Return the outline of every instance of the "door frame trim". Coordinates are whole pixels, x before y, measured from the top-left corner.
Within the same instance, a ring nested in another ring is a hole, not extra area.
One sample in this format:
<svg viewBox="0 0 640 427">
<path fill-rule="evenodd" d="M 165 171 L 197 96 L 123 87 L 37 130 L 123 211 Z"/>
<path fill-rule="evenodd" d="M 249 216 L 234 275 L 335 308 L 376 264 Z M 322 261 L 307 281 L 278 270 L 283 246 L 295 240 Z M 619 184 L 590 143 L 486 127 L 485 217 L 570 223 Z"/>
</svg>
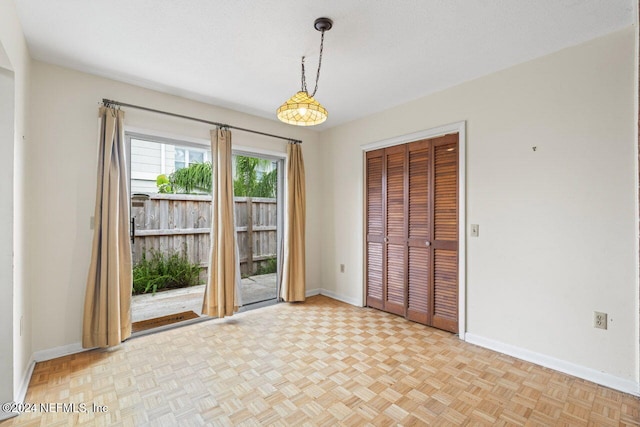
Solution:
<svg viewBox="0 0 640 427">
<path fill-rule="evenodd" d="M 467 149 L 466 128 L 466 120 L 456 122 L 408 134 L 393 137 L 361 145 L 364 165 L 366 165 L 366 153 L 372 150 L 394 146 L 425 139 L 429 139 L 454 133 L 458 133 L 459 137 L 458 145 L 459 149 L 458 167 L 459 179 L 458 208 L 459 215 L 458 232 L 458 313 L 459 335 L 460 339 L 465 340 L 466 330 L 466 265 L 467 249 L 466 240 L 467 218 L 466 195 L 467 180 L 466 173 L 466 153 Z M 366 306 L 366 264 L 365 260 L 366 254 L 366 237 L 363 241 L 363 271 L 362 296 L 363 306 Z M 366 168 L 363 166 L 363 194 L 366 195 Z M 366 206 L 363 210 L 363 235 L 366 236 Z M 366 196 L 363 199 L 363 204 L 366 203 Z"/>
</svg>

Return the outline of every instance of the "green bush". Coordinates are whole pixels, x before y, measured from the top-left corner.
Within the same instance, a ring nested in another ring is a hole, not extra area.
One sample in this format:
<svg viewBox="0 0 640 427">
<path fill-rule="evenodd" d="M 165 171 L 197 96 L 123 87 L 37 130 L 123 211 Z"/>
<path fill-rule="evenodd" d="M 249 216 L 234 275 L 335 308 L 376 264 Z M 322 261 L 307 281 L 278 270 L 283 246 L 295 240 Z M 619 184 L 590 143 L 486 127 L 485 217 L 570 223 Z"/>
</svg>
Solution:
<svg viewBox="0 0 640 427">
<path fill-rule="evenodd" d="M 261 275 L 275 273 L 277 272 L 277 259 L 275 258 L 270 258 L 266 260 L 257 268 L 257 269 L 254 275 Z"/>
<path fill-rule="evenodd" d="M 157 176 L 156 181 L 157 188 L 159 193 L 173 193 L 173 187 L 169 178 L 164 174 L 162 174 Z"/>
<path fill-rule="evenodd" d="M 140 294 L 173 288 L 180 288 L 194 286 L 200 284 L 199 276 L 200 270 L 200 265 L 189 262 L 185 252 L 180 254 L 175 252 L 165 253 L 153 249 L 148 252 L 149 258 L 145 252 L 140 261 L 133 268 L 133 286 L 132 295 Z"/>
</svg>

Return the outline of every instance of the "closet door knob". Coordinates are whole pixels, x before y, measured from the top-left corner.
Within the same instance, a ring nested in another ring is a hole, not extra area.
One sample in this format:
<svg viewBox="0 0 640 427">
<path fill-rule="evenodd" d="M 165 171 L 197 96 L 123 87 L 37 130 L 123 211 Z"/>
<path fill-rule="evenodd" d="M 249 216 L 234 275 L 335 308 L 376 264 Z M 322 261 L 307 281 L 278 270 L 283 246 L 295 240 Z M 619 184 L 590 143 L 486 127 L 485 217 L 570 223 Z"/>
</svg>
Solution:
<svg viewBox="0 0 640 427">
<path fill-rule="evenodd" d="M 426 246 L 427 247 L 428 247 L 432 244 L 428 241 L 427 240 L 425 244 Z"/>
</svg>

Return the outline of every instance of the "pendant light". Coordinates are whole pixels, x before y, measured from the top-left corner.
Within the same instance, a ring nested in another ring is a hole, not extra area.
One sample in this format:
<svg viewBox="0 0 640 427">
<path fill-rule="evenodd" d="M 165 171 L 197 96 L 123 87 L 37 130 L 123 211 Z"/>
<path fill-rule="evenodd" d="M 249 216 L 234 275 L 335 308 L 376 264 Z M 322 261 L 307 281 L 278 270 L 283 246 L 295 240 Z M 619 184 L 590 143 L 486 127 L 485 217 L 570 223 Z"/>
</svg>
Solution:
<svg viewBox="0 0 640 427">
<path fill-rule="evenodd" d="M 317 18 L 314 23 L 314 28 L 321 32 L 321 36 L 320 53 L 315 86 L 313 93 L 309 94 L 306 83 L 305 72 L 304 55 L 302 58 L 302 65 L 301 90 L 294 95 L 278 108 L 277 113 L 278 119 L 289 124 L 301 126 L 310 126 L 317 125 L 324 122 L 327 118 L 328 114 L 327 110 L 317 101 L 314 98 L 318 88 L 318 82 L 320 74 L 323 50 L 324 33 L 332 28 L 333 23 L 331 19 L 327 18 Z"/>
</svg>

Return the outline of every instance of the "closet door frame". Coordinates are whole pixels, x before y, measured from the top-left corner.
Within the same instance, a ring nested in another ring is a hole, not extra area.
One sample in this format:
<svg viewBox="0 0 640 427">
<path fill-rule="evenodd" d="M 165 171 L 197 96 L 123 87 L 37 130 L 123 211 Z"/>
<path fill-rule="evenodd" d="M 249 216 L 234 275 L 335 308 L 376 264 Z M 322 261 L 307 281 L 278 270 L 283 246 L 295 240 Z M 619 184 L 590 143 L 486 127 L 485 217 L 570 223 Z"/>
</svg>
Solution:
<svg viewBox="0 0 640 427">
<path fill-rule="evenodd" d="M 465 340 L 466 328 L 466 241 L 467 231 L 466 206 L 466 121 L 458 122 L 404 135 L 394 137 L 361 145 L 363 153 L 363 198 L 366 205 L 367 180 L 366 173 L 366 153 L 373 150 L 395 146 L 425 139 L 429 139 L 456 133 L 458 134 L 458 237 L 458 334 L 461 339 Z M 366 237 L 363 241 L 363 260 L 362 305 L 366 307 Z M 363 235 L 366 236 L 366 207 L 363 203 Z"/>
</svg>

